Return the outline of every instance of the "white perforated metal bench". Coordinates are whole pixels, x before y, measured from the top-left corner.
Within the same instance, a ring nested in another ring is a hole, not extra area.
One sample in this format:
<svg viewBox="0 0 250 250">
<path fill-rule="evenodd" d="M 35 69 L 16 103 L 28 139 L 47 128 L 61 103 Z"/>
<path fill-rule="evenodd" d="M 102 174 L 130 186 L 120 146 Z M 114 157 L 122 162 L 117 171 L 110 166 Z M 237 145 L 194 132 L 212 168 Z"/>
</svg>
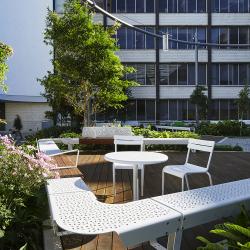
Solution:
<svg viewBox="0 0 250 250">
<path fill-rule="evenodd" d="M 124 204 L 105 204 L 98 201 L 97 200 L 80 178 L 69 178 L 71 179 L 49 180 L 47 187 L 51 213 L 54 222 L 63 229 L 70 232 L 86 235 L 93 235 L 111 232 L 117 232 L 126 246 L 132 246 L 143 242 L 152 240 L 168 234 L 168 250 L 180 249 L 181 239 L 183 230 L 221 218 L 230 216 L 239 211 L 241 205 L 245 205 L 247 209 L 250 209 L 250 179 L 243 180 L 177 193 L 131 202 Z"/>
<path fill-rule="evenodd" d="M 76 153 L 76 160 L 74 165 L 71 165 L 60 167 L 60 169 L 72 168 L 76 168 L 78 164 L 79 155 L 79 151 L 78 149 L 74 150 L 70 150 L 64 151 L 60 150 L 53 139 L 41 139 L 37 141 L 37 145 L 38 151 L 42 152 L 47 155 L 52 157 L 54 156 L 58 156 L 67 154 L 72 153 Z"/>
</svg>

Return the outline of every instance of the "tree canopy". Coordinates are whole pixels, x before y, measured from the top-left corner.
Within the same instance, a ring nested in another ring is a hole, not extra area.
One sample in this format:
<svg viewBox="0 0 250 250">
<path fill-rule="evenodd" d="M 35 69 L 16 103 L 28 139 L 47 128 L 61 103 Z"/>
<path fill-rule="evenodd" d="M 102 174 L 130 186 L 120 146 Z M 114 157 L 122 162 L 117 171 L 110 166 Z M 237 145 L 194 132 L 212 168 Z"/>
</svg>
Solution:
<svg viewBox="0 0 250 250">
<path fill-rule="evenodd" d="M 8 70 L 8 66 L 6 62 L 9 56 L 10 57 L 13 53 L 13 51 L 11 47 L 5 44 L 0 41 L 0 88 L 5 92 L 7 92 L 7 85 L 5 83 L 5 77 L 6 73 Z"/>
<path fill-rule="evenodd" d="M 79 0 L 67 0 L 64 6 L 64 13 L 61 15 L 51 11 L 48 12 L 47 21 L 47 26 L 45 32 L 45 43 L 53 48 L 52 52 L 54 55 L 52 62 L 54 68 L 54 72 L 48 72 L 46 76 L 40 80 L 45 89 L 45 96 L 53 108 L 58 109 L 63 106 L 68 105 L 73 108 L 75 114 L 79 115 L 84 117 L 84 126 L 90 125 L 90 118 L 92 113 L 102 111 L 109 107 L 118 108 L 123 107 L 122 103 L 128 99 L 128 88 L 137 84 L 136 83 L 125 79 L 124 75 L 134 70 L 121 64 L 119 57 L 115 53 L 118 49 L 116 41 L 113 37 L 119 27 L 116 25 L 109 27 L 103 27 L 103 25 L 93 22 L 93 11 L 89 5 Z"/>
</svg>

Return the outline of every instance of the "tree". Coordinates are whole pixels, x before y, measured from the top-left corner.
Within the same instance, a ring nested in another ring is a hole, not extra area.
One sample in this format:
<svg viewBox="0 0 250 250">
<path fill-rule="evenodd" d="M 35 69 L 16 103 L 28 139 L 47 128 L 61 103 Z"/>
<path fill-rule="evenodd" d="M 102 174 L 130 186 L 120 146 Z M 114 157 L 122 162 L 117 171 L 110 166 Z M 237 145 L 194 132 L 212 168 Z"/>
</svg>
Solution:
<svg viewBox="0 0 250 250">
<path fill-rule="evenodd" d="M 0 88 L 5 92 L 7 92 L 8 89 L 7 86 L 4 81 L 5 81 L 5 76 L 8 70 L 8 66 L 6 62 L 9 56 L 10 57 L 13 53 L 13 51 L 11 47 L 5 44 L 0 41 Z"/>
<path fill-rule="evenodd" d="M 241 133 L 243 124 L 244 114 L 248 114 L 247 113 L 250 107 L 250 91 L 248 83 L 246 82 L 244 86 L 240 92 L 239 91 L 238 99 L 236 101 L 237 105 L 238 103 L 239 111 L 239 116 L 241 120 L 241 129 L 240 133 Z"/>
<path fill-rule="evenodd" d="M 111 27 L 104 27 L 100 24 L 93 22 L 93 12 L 86 2 L 85 4 L 80 0 L 67 0 L 64 6 L 64 15 L 59 15 L 54 12 L 48 11 L 47 26 L 45 32 L 45 43 L 54 47 L 54 58 L 51 60 L 54 67 L 54 72 L 50 72 L 41 80 L 41 84 L 45 87 L 45 96 L 53 107 L 60 107 L 61 103 L 66 104 L 73 108 L 75 114 L 84 117 L 84 126 L 89 126 L 91 121 L 91 115 L 95 112 L 100 112 L 111 107 L 117 109 L 123 107 L 122 103 L 128 99 L 128 88 L 137 84 L 124 78 L 124 74 L 133 72 L 133 69 L 122 65 L 119 58 L 115 53 L 118 49 L 115 38 L 112 38 L 118 29 L 118 24 Z"/>
<path fill-rule="evenodd" d="M 191 103 L 195 105 L 195 111 L 196 123 L 199 124 L 200 117 L 202 119 L 206 119 L 208 104 L 208 98 L 206 94 L 204 93 L 207 89 L 206 87 L 197 85 L 190 97 L 190 99 Z"/>
</svg>

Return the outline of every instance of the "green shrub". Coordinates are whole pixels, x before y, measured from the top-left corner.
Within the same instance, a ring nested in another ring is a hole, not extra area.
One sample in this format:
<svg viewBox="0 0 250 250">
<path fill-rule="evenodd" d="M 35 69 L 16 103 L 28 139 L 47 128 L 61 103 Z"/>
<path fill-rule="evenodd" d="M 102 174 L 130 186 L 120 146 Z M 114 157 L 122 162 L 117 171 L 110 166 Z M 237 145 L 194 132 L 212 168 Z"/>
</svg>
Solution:
<svg viewBox="0 0 250 250">
<path fill-rule="evenodd" d="M 221 224 L 215 226 L 215 229 L 211 230 L 210 233 L 212 233 L 222 237 L 222 238 L 227 240 L 222 242 L 224 243 L 214 243 L 201 236 L 197 237 L 197 239 L 201 241 L 205 246 L 201 247 L 198 247 L 197 250 L 218 250 L 231 249 L 250 250 L 250 216 L 249 211 L 248 213 L 244 207 L 243 206 L 242 211 L 240 214 L 233 223 L 229 222 Z"/>
<path fill-rule="evenodd" d="M 233 121 L 227 120 L 225 121 L 221 121 L 215 124 L 208 123 L 204 122 L 200 123 L 200 124 L 197 128 L 196 132 L 200 134 L 201 135 L 205 135 L 224 136 L 240 136 L 241 124 L 239 121 Z M 243 122 L 242 131 L 242 135 L 247 136 L 249 136 L 250 134 L 250 128 L 248 128 Z"/>
<path fill-rule="evenodd" d="M 46 179 L 53 176 L 58 173 L 49 171 L 56 166 L 52 163 L 51 158 L 41 153 L 36 153 L 35 148 L 28 146 L 18 147 L 14 146 L 14 142 L 10 140 L 7 136 L 4 136 L 0 138 L 0 155 L 2 156 L 0 159 L 0 174 L 1 178 L 0 185 L 0 249 L 18 249 L 27 244 L 27 249 L 42 249 L 42 238 L 41 234 L 42 230 L 42 222 L 47 216 L 47 202 L 44 186 Z"/>
<path fill-rule="evenodd" d="M 238 146 L 240 145 L 235 146 L 227 145 L 215 145 L 215 149 L 213 150 L 218 151 L 243 151 L 242 147 Z"/>
</svg>

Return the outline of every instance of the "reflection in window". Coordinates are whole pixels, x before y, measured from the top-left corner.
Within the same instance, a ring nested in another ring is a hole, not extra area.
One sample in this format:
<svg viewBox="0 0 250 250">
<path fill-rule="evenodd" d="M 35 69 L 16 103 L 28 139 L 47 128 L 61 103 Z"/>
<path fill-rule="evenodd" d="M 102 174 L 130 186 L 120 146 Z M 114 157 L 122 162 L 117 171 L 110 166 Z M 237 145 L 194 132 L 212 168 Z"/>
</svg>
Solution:
<svg viewBox="0 0 250 250">
<path fill-rule="evenodd" d="M 178 67 L 178 85 L 187 85 L 187 64 L 179 64 Z"/>
<path fill-rule="evenodd" d="M 211 0 L 212 2 L 212 12 L 216 13 L 220 12 L 219 5 L 220 7 L 219 2 L 219 0 Z"/>
<path fill-rule="evenodd" d="M 173 121 L 177 120 L 177 100 L 169 100 L 169 120 L 175 120 Z"/>
<path fill-rule="evenodd" d="M 168 100 L 160 100 L 159 105 L 159 116 L 160 120 L 167 120 L 169 119 L 168 114 Z"/>
<path fill-rule="evenodd" d="M 137 73 L 136 71 L 137 77 L 137 82 L 141 84 L 141 85 L 145 85 L 145 64 L 137 64 Z"/>
<path fill-rule="evenodd" d="M 198 67 L 198 84 L 201 85 L 205 85 L 207 84 L 206 77 L 207 73 L 206 75 L 206 64 L 199 64 Z"/>
<path fill-rule="evenodd" d="M 245 64 L 239 64 L 239 84 L 242 85 L 246 84 L 249 79 L 249 65 Z"/>
<path fill-rule="evenodd" d="M 136 101 L 134 100 L 129 100 L 127 106 L 126 104 L 127 110 L 127 120 L 136 120 Z"/>
<path fill-rule="evenodd" d="M 154 13 L 154 0 L 146 0 L 146 13 Z"/>
<path fill-rule="evenodd" d="M 160 84 L 163 85 L 168 85 L 169 83 L 168 84 L 169 72 L 169 65 L 167 64 L 160 64 Z"/>
<path fill-rule="evenodd" d="M 238 85 L 238 64 L 229 64 L 229 80 L 228 84 L 231 85 Z"/>
<path fill-rule="evenodd" d="M 189 63 L 188 66 L 188 85 L 193 85 L 197 84 L 195 82 L 195 67 L 194 63 Z"/>
<path fill-rule="evenodd" d="M 121 50 L 122 49 L 126 49 L 126 28 L 121 27 L 123 28 L 118 29 L 117 33 L 117 37 L 118 41 L 117 42 Z"/>
<path fill-rule="evenodd" d="M 127 0 L 127 12 L 130 13 L 135 13 L 135 0 Z"/>
<path fill-rule="evenodd" d="M 223 13 L 228 13 L 228 0 L 220 0 L 220 12 Z"/>
<path fill-rule="evenodd" d="M 178 28 L 178 39 L 180 40 L 187 41 L 187 29 L 185 28 Z M 181 43 L 178 44 L 178 49 L 187 49 L 187 44 Z"/>
<path fill-rule="evenodd" d="M 187 119 L 188 107 L 187 100 L 178 100 L 178 120 L 187 120 L 188 118 Z"/>
<path fill-rule="evenodd" d="M 169 65 L 169 85 L 177 85 L 177 65 Z"/>
<path fill-rule="evenodd" d="M 168 12 L 171 13 L 177 13 L 177 0 L 168 0 Z"/>
<path fill-rule="evenodd" d="M 135 46 L 135 31 L 129 28 L 127 28 L 127 49 L 133 49 L 137 48 Z"/>
<path fill-rule="evenodd" d="M 197 3 L 197 11 L 198 13 L 202 13 L 206 12 L 206 0 L 198 0 Z"/>
<path fill-rule="evenodd" d="M 212 67 L 212 85 L 219 85 L 219 64 L 213 64 Z"/>
<path fill-rule="evenodd" d="M 220 44 L 228 44 L 228 28 L 220 28 Z M 220 47 L 223 48 L 227 48 L 225 47 Z"/>
<path fill-rule="evenodd" d="M 232 44 L 238 44 L 238 27 L 231 27 L 229 30 L 229 43 Z"/>
<path fill-rule="evenodd" d="M 154 85 L 155 83 L 155 64 L 146 64 L 146 85 Z"/>
<path fill-rule="evenodd" d="M 180 13 L 184 13 L 188 12 L 188 7 L 187 9 L 188 5 L 187 2 L 189 1 L 186 0 L 178 0 L 178 12 Z"/>
<path fill-rule="evenodd" d="M 144 0 L 136 0 L 136 12 L 139 13 L 144 13 Z"/>
<path fill-rule="evenodd" d="M 137 100 L 137 120 L 142 121 L 146 120 L 145 119 L 145 100 Z"/>
<path fill-rule="evenodd" d="M 228 64 L 221 64 L 220 67 L 220 85 L 228 85 Z"/>
<path fill-rule="evenodd" d="M 237 13 L 238 11 L 238 0 L 229 0 L 229 12 L 232 13 Z"/>
<path fill-rule="evenodd" d="M 188 12 L 191 13 L 195 13 L 196 11 L 196 0 L 188 0 Z"/>
<path fill-rule="evenodd" d="M 145 34 L 147 35 L 145 35 L 146 37 L 146 49 L 154 49 L 155 47 L 155 38 L 153 36 Z M 155 29 L 152 27 L 146 27 L 146 29 L 148 32 L 155 33 Z"/>
<path fill-rule="evenodd" d="M 117 1 L 117 13 L 124 13 L 125 11 L 125 0 L 121 0 Z"/>
<path fill-rule="evenodd" d="M 165 0 L 159 0 L 159 12 L 166 13 L 168 12 L 167 5 L 168 2 Z"/>
<path fill-rule="evenodd" d="M 146 121 L 155 121 L 155 100 L 146 100 Z"/>
</svg>

